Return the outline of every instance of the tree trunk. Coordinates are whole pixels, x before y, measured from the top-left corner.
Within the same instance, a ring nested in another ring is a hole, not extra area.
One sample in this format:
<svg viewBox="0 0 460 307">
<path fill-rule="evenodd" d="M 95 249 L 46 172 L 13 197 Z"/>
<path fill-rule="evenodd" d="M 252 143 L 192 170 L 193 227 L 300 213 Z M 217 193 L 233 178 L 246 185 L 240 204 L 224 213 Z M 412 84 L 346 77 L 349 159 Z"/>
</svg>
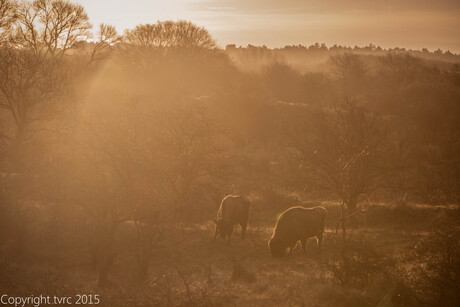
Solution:
<svg viewBox="0 0 460 307">
<path fill-rule="evenodd" d="M 94 238 L 92 241 L 92 255 L 93 265 L 95 266 L 97 274 L 97 279 L 98 287 L 105 287 L 108 282 L 108 274 L 113 263 L 115 256 L 114 246 L 115 234 L 115 229 L 114 225 L 103 227 L 101 225 L 97 225 L 100 227 L 96 227 L 97 231 L 93 234 Z"/>
<path fill-rule="evenodd" d="M 140 281 L 145 281 L 148 276 L 148 272 L 150 261 L 151 248 L 150 239 L 145 233 L 143 225 L 137 221 L 135 222 L 138 238 L 138 248 L 137 259 L 138 277 Z"/>
<path fill-rule="evenodd" d="M 341 222 L 342 230 L 343 242 L 345 245 L 346 237 L 346 233 L 345 218 L 344 203 L 342 200 L 341 209 Z"/>
<path fill-rule="evenodd" d="M 351 196 L 346 202 L 346 206 L 348 210 L 348 214 L 347 214 L 350 226 L 355 227 L 357 224 L 357 198 L 359 197 Z"/>
</svg>

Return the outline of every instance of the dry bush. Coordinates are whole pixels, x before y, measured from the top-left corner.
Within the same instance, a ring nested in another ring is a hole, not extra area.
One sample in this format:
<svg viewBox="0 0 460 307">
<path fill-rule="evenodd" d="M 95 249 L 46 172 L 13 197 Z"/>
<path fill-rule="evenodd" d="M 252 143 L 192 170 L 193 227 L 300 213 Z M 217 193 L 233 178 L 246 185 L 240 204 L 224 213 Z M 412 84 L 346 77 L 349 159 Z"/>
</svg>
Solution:
<svg viewBox="0 0 460 307">
<path fill-rule="evenodd" d="M 409 256 L 408 260 L 412 262 L 415 266 L 410 270 L 409 274 L 410 284 L 415 290 L 422 305 L 433 306 L 458 306 L 460 302 L 460 229 L 454 226 L 445 224 L 438 227 L 416 245 L 415 248 Z"/>
<path fill-rule="evenodd" d="M 359 288 L 363 288 L 367 286 L 379 276 L 386 275 L 393 269 L 395 262 L 391 257 L 380 253 L 372 243 L 371 240 L 364 235 L 357 235 L 359 236 L 349 238 L 344 241 L 336 236 L 327 239 L 327 245 L 335 246 L 331 249 L 327 250 L 324 255 L 326 268 L 331 272 L 335 280 L 342 286 L 351 286 Z"/>
<path fill-rule="evenodd" d="M 160 274 L 150 282 L 150 286 L 153 291 L 158 294 L 161 305 L 170 306 L 214 306 L 218 298 L 216 294 L 220 291 L 213 282 L 213 271 L 211 267 L 205 268 L 196 273 L 189 269 L 175 267 L 174 269 L 166 273 Z"/>
<path fill-rule="evenodd" d="M 313 299 L 309 300 L 310 304 L 304 305 L 309 306 L 315 306 L 319 307 L 328 306 L 341 307 L 356 306 L 354 307 L 363 306 L 371 306 L 365 296 L 362 295 L 360 290 L 354 289 L 350 289 L 342 287 L 332 287 L 329 285 L 318 288 Z"/>
</svg>

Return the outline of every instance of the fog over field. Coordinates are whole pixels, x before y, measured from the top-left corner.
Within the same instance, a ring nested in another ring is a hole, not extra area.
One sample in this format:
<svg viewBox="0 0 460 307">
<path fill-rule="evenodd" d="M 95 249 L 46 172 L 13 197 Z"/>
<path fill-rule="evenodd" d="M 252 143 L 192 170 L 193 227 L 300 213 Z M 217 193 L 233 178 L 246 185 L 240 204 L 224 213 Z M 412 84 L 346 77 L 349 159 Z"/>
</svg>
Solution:
<svg viewBox="0 0 460 307">
<path fill-rule="evenodd" d="M 460 306 L 460 32 L 458 1 L 278 1 L 134 1 L 0 0 L 0 304 L 15 306 L 78 305 L 139 306 Z"/>
</svg>

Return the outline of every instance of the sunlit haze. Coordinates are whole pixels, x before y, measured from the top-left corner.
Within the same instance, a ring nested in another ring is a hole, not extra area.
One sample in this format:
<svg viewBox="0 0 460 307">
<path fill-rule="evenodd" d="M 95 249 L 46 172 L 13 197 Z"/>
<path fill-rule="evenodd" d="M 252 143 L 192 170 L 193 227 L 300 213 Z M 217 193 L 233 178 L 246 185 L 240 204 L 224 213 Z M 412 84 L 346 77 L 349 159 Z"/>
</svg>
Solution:
<svg viewBox="0 0 460 307">
<path fill-rule="evenodd" d="M 440 49 L 460 53 L 460 1 L 452 0 L 431 1 L 425 0 L 396 1 L 334 0 L 291 0 L 287 1 L 277 0 L 260 1 L 228 0 L 171 0 L 167 1 L 151 0 L 78 0 L 86 9 L 92 22 L 96 25 L 103 22 L 114 25 L 120 33 L 141 23 L 154 23 L 160 20 L 172 20 L 185 19 L 207 28 L 221 47 L 230 44 L 245 45 L 249 44 L 273 47 L 281 47 L 287 45 L 309 45 L 319 41 L 330 46 L 336 44 L 351 46 L 362 46 L 371 43 L 387 48 L 395 46 L 416 49 L 427 48 L 431 50 Z"/>
<path fill-rule="evenodd" d="M 0 306 L 220 306 L 263 307 L 287 306 L 356 307 L 379 306 L 460 306 L 460 0 L 28 0 L 0 0 Z"/>
</svg>

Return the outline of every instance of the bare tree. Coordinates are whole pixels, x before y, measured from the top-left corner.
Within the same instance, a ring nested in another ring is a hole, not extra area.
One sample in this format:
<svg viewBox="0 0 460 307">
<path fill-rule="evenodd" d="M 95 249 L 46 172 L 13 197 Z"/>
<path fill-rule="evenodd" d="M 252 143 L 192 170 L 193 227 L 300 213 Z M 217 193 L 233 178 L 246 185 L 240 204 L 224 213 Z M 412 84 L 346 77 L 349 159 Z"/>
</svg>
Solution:
<svg viewBox="0 0 460 307">
<path fill-rule="evenodd" d="M 338 80 L 344 95 L 349 96 L 353 96 L 357 94 L 361 93 L 367 89 L 365 85 L 366 77 L 368 70 L 367 66 L 364 64 L 359 55 L 351 53 L 345 53 L 329 57 L 332 65 L 332 72 Z"/>
<path fill-rule="evenodd" d="M 43 57 L 50 55 L 54 57 L 62 57 L 76 42 L 88 38 L 91 25 L 83 6 L 64 0 L 36 0 L 32 2 L 23 2 L 18 9 L 18 18 L 16 32 L 15 43 L 19 46 L 30 49 Z"/>
<path fill-rule="evenodd" d="M 359 79 L 363 78 L 367 71 L 366 67 L 357 54 L 349 53 L 345 53 L 343 54 L 330 57 L 330 61 L 333 66 L 333 72 L 337 78 L 346 81 Z"/>
<path fill-rule="evenodd" d="M 217 49 L 216 44 L 214 40 L 206 29 L 197 26 L 190 22 L 184 21 L 165 21 L 154 24 L 145 24 L 136 26 L 134 29 L 126 31 L 123 38 L 123 51 L 125 56 L 125 60 L 140 67 L 147 68 L 154 64 L 159 57 L 166 55 L 178 55 L 185 50 L 188 55 L 193 54 L 198 55 L 209 54 L 206 52 Z"/>
<path fill-rule="evenodd" d="M 181 20 L 176 22 L 170 21 L 159 22 L 155 24 L 150 24 L 138 25 L 135 29 L 125 31 L 125 42 L 131 45 L 143 47 L 150 47 L 171 48 L 175 47 L 182 48 L 193 48 L 212 49 L 216 48 L 216 44 L 214 40 L 205 28 L 199 27 L 190 22 Z"/>
<path fill-rule="evenodd" d="M 175 29 L 173 37 L 173 46 L 185 48 L 197 48 L 212 49 L 216 48 L 216 44 L 214 40 L 206 29 L 202 27 L 198 27 L 192 23 L 188 21 L 181 20 L 175 23 Z"/>
<path fill-rule="evenodd" d="M 114 26 L 101 23 L 97 35 L 98 41 L 96 42 L 92 51 L 90 60 L 91 62 L 103 59 L 107 57 L 108 50 L 112 46 L 119 42 L 121 38 L 118 34 Z"/>
<path fill-rule="evenodd" d="M 218 140 L 220 136 L 218 126 L 209 116 L 205 108 L 195 101 L 187 101 L 188 105 L 184 103 L 167 112 L 161 122 L 161 142 L 167 151 L 168 161 L 168 171 L 172 187 L 176 196 L 176 201 L 180 208 L 184 208 L 188 203 L 194 192 L 199 191 L 199 195 L 205 195 L 204 191 L 210 188 L 211 185 L 226 179 L 226 175 L 228 172 L 228 162 L 225 157 L 222 145 Z"/>
<path fill-rule="evenodd" d="M 52 117 L 57 111 L 54 98 L 62 91 L 65 73 L 57 63 L 48 60 L 44 61 L 25 50 L 19 50 L 2 46 L 0 50 L 0 107 L 8 112 L 13 120 L 14 131 L 11 131 L 10 138 L 19 139 L 23 137 L 32 123 Z"/>
<path fill-rule="evenodd" d="M 429 71 L 422 59 L 405 53 L 401 54 L 389 52 L 385 55 L 379 57 L 379 73 L 380 77 L 389 80 L 394 85 L 398 87 L 405 87 L 409 84 L 415 81 L 427 78 L 427 73 Z"/>
<path fill-rule="evenodd" d="M 63 0 L 37 0 L 33 2 L 23 2 L 18 6 L 16 15 L 14 15 L 15 6 L 6 2 L 1 4 L 6 7 L 0 10 L 6 16 L 17 16 L 17 21 L 12 25 L 14 36 L 10 38 L 11 45 L 5 45 L 0 48 L 0 108 L 6 110 L 9 114 L 13 121 L 12 130 L 3 132 L 4 137 L 18 140 L 33 132 L 44 128 L 31 128 L 33 124 L 54 118 L 65 107 L 64 100 L 59 100 L 60 95 L 65 93 L 71 87 L 70 82 L 81 70 L 78 66 L 78 61 L 72 61 L 62 56 L 78 42 L 88 37 L 91 26 L 88 21 L 88 17 L 82 6 Z M 118 34 L 113 26 L 102 24 L 99 29 L 98 39 L 95 43 L 88 60 L 89 63 L 103 59 L 107 56 L 109 48 L 119 40 Z"/>
<path fill-rule="evenodd" d="M 338 195 L 353 213 L 356 209 L 357 203 L 360 196 L 371 191 L 378 186 L 380 178 L 391 170 L 383 157 L 385 136 L 381 120 L 378 116 L 353 102 L 348 101 L 339 108 L 327 113 L 323 111 L 315 112 L 299 125 L 292 137 L 294 147 L 297 153 L 297 158 L 301 165 L 300 169 L 306 173 L 307 187 L 331 190 Z"/>
<path fill-rule="evenodd" d="M 11 33 L 10 33 L 14 23 L 17 17 L 17 2 L 10 0 L 0 0 L 0 44 L 3 44 Z"/>
<path fill-rule="evenodd" d="M 2 46 L 0 52 L 0 107 L 10 114 L 16 128 L 9 137 L 17 139 L 24 137 L 24 133 L 31 123 L 44 119 L 48 119 L 57 112 L 56 98 L 62 90 L 68 76 L 68 72 L 65 61 L 58 61 L 77 41 L 87 37 L 91 26 L 88 21 L 88 17 L 82 6 L 63 0 L 38 0 L 31 2 L 22 2 L 16 8 L 15 3 L 8 1 L 1 1 L 2 23 L 12 34 L 10 41 L 11 45 Z"/>
</svg>

